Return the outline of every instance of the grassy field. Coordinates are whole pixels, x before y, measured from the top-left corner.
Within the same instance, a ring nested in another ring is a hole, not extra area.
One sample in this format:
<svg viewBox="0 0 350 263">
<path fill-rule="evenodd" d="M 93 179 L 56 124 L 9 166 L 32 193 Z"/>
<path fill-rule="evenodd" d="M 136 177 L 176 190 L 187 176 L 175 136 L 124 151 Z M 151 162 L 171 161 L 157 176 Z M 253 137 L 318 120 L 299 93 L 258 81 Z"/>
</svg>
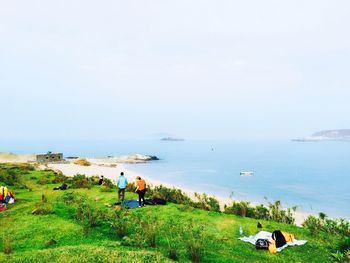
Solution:
<svg viewBox="0 0 350 263">
<path fill-rule="evenodd" d="M 254 246 L 238 240 L 239 234 L 239 225 L 243 226 L 244 236 L 258 233 L 257 220 L 221 213 L 207 211 L 170 203 L 164 206 L 151 206 L 125 211 L 119 207 L 110 205 L 117 201 L 117 193 L 115 189 L 110 192 L 102 192 L 100 186 L 94 186 L 90 189 L 69 189 L 65 191 L 52 191 L 53 187 L 61 184 L 46 184 L 44 179 L 53 176 L 51 171 L 21 170 L 14 169 L 13 173 L 20 173 L 22 185 L 9 186 L 18 200 L 15 204 L 10 205 L 8 210 L 0 213 L 0 262 L 172 262 L 174 257 L 181 262 L 199 261 L 204 262 L 332 262 L 331 255 L 333 243 L 337 242 L 322 234 L 313 235 L 306 229 L 292 225 L 260 220 L 264 230 L 271 231 L 278 229 L 295 234 L 296 238 L 308 240 L 306 245 L 298 247 L 291 247 L 273 256 L 266 251 L 257 251 Z M 136 193 L 126 192 L 126 199 L 136 199 Z M 10 169 L 8 165 L 1 165 L 1 170 Z"/>
</svg>

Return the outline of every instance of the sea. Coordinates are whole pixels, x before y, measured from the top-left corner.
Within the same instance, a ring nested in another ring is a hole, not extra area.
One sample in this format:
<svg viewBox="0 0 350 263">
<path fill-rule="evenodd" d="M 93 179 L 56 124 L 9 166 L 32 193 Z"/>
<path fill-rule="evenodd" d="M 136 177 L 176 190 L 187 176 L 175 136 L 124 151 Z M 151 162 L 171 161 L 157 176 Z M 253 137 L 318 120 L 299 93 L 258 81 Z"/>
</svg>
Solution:
<svg viewBox="0 0 350 263">
<path fill-rule="evenodd" d="M 148 178 L 161 181 L 182 188 L 223 198 L 228 198 L 266 204 L 280 200 L 284 207 L 298 206 L 298 210 L 313 213 L 325 212 L 329 217 L 350 219 L 350 142 L 318 142 L 266 141 L 191 141 L 126 140 L 122 141 L 64 141 L 54 142 L 50 141 L 30 142 L 0 142 L 0 152 L 28 153 L 63 152 L 65 156 L 86 156 L 86 157 L 127 155 L 136 153 L 156 156 L 161 160 L 140 164 L 127 165 L 127 168 L 144 175 Z M 241 171 L 252 171 L 254 176 L 240 176 Z"/>
</svg>

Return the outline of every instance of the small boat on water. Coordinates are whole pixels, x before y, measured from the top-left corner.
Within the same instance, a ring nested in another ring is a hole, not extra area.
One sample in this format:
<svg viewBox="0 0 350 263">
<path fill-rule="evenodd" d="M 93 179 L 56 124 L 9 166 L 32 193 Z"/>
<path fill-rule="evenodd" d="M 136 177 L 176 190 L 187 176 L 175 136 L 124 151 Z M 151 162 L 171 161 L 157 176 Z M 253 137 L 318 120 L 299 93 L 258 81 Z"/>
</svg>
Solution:
<svg viewBox="0 0 350 263">
<path fill-rule="evenodd" d="M 244 171 L 240 172 L 240 175 L 243 176 L 253 176 L 254 174 L 254 172 L 250 171 Z"/>
</svg>

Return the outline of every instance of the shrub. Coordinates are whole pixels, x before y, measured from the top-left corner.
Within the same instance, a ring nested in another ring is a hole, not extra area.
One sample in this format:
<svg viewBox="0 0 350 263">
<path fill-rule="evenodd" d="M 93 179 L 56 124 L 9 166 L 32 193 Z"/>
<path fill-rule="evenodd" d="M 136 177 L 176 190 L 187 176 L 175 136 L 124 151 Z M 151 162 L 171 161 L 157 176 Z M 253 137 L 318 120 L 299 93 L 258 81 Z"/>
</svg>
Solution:
<svg viewBox="0 0 350 263">
<path fill-rule="evenodd" d="M 219 212 L 220 210 L 220 206 L 218 200 L 213 197 L 208 197 L 205 193 L 201 195 L 197 193 L 195 193 L 195 196 L 198 200 L 198 202 L 192 202 L 192 206 L 196 208 L 203 209 L 201 210 L 214 211 Z"/>
<path fill-rule="evenodd" d="M 120 209 L 115 211 L 111 218 L 109 219 L 112 230 L 116 233 L 118 237 L 123 238 L 127 233 L 127 229 L 128 221 L 127 217 L 128 213 L 126 209 L 122 208 Z"/>
<path fill-rule="evenodd" d="M 47 174 L 46 174 L 42 176 L 37 180 L 37 182 L 38 184 L 43 185 L 49 184 L 53 183 L 53 178 L 49 178 L 51 177 Z"/>
<path fill-rule="evenodd" d="M 168 251 L 168 257 L 173 260 L 176 261 L 179 259 L 179 256 L 176 248 L 169 248 Z"/>
<path fill-rule="evenodd" d="M 90 189 L 92 186 L 92 182 L 91 178 L 89 178 L 82 174 L 77 174 L 72 178 L 70 178 L 70 183 L 71 181 L 72 188 L 86 188 Z"/>
<path fill-rule="evenodd" d="M 8 186 L 14 186 L 18 188 L 24 189 L 28 188 L 25 183 L 24 184 L 23 177 L 28 174 L 29 174 L 29 172 L 34 170 L 34 166 L 27 164 L 0 164 L 0 181 L 7 185 Z"/>
<path fill-rule="evenodd" d="M 345 259 L 345 255 L 342 253 L 338 251 L 335 253 L 330 254 L 332 255 L 332 256 L 336 261 L 337 262 L 346 262 Z"/>
<path fill-rule="evenodd" d="M 225 206 L 224 213 L 238 215 L 244 217 L 248 217 L 257 219 L 272 220 L 289 224 L 294 224 L 295 220 L 293 214 L 297 207 L 290 208 L 286 210 L 282 209 L 280 200 L 273 203 L 269 203 L 268 209 L 263 204 L 252 207 L 249 202 L 240 201 L 242 202 L 233 202 L 231 206 Z"/>
<path fill-rule="evenodd" d="M 61 172 L 54 172 L 54 176 L 53 183 L 66 183 L 68 179 L 68 177 L 62 174 L 64 173 Z"/>
<path fill-rule="evenodd" d="M 76 212 L 76 219 L 82 223 L 83 227 L 83 231 L 84 235 L 86 235 L 90 232 L 91 228 L 93 228 L 97 226 L 100 213 L 100 211 L 96 209 L 92 206 L 86 201 L 83 201 L 82 203 L 78 205 Z"/>
<path fill-rule="evenodd" d="M 183 235 L 184 231 L 182 227 L 183 226 L 179 224 L 177 220 L 170 218 L 164 225 L 164 230 L 162 234 L 165 238 L 167 242 L 168 247 L 167 248 L 167 253 L 169 258 L 173 260 L 177 260 L 179 259 L 178 248 L 179 250 L 178 244 L 182 244 L 182 240 L 181 239 Z"/>
<path fill-rule="evenodd" d="M 160 226 L 160 224 L 156 217 L 151 214 L 134 214 L 128 218 L 128 223 L 132 231 L 130 236 L 123 238 L 122 244 L 128 246 L 143 247 L 147 247 L 147 246 L 155 248 L 157 246 L 157 242 Z"/>
<path fill-rule="evenodd" d="M 66 192 L 58 199 L 61 199 L 66 205 L 77 204 L 81 204 L 86 201 L 87 197 L 78 193 L 72 192 Z"/>
<path fill-rule="evenodd" d="M 348 252 L 346 251 L 350 251 L 350 238 L 348 235 L 347 237 L 341 238 L 337 246 L 338 250 L 343 253 Z"/>
<path fill-rule="evenodd" d="M 224 210 L 225 213 L 229 214 L 233 214 L 238 215 L 243 217 L 247 216 L 247 210 L 249 206 L 249 202 L 245 202 L 241 201 L 243 202 L 233 202 L 233 204 L 229 207 L 226 206 Z M 255 217 L 255 214 L 254 215 Z"/>
<path fill-rule="evenodd" d="M 7 255 L 12 253 L 13 249 L 12 245 L 12 241 L 11 237 L 6 235 L 7 236 L 3 236 L 2 240 L 3 246 L 3 250 L 4 254 L 8 254 Z"/>
<path fill-rule="evenodd" d="M 129 192 L 135 192 L 136 190 L 136 185 L 133 183 L 128 183 L 126 187 L 126 191 Z M 148 192 L 152 190 L 148 189 Z"/>
<path fill-rule="evenodd" d="M 76 160 L 75 159 L 74 164 L 82 166 L 89 166 L 92 164 L 84 158 L 81 159 Z"/>
<path fill-rule="evenodd" d="M 51 239 L 47 241 L 46 244 L 47 247 L 56 245 L 57 243 L 57 241 L 53 239 Z"/>
<path fill-rule="evenodd" d="M 179 206 L 178 204 L 178 209 L 183 212 L 192 212 L 194 208 L 188 204 L 180 204 Z"/>
<path fill-rule="evenodd" d="M 45 215 L 52 214 L 53 212 L 52 205 L 45 203 L 40 202 L 40 203 L 35 204 L 33 211 L 32 209 L 32 214 L 35 215 Z"/>
<path fill-rule="evenodd" d="M 191 221 L 186 227 L 185 229 L 186 239 L 186 248 L 188 255 L 189 259 L 193 262 L 200 262 L 201 260 L 204 249 L 205 240 L 204 231 L 204 226 L 194 226 Z"/>
<path fill-rule="evenodd" d="M 145 235 L 146 241 L 150 247 L 155 248 L 157 245 L 157 235 L 158 237 L 157 228 L 157 224 L 156 220 L 153 219 L 153 220 L 143 222 L 143 226 Z"/>
<path fill-rule="evenodd" d="M 148 189 L 148 192 L 146 193 L 147 197 L 156 198 L 160 198 L 165 200 L 168 202 L 170 202 L 178 204 L 191 204 L 191 199 L 184 193 L 179 189 L 163 187 L 165 186 L 161 185 L 153 188 Z"/>
<path fill-rule="evenodd" d="M 3 251 L 5 255 L 6 253 L 7 255 L 12 253 L 13 250 L 12 245 L 10 242 L 6 242 L 4 245 Z"/>
<path fill-rule="evenodd" d="M 110 192 L 117 187 L 113 184 L 112 180 L 108 179 L 109 178 L 104 178 L 104 181 L 102 186 L 100 190 L 103 192 Z"/>
<path fill-rule="evenodd" d="M 34 209 L 32 210 L 32 214 L 35 215 L 47 215 L 53 213 L 53 208 L 52 206 L 48 201 L 47 197 L 43 194 L 42 194 L 41 198 L 41 202 L 39 202 L 34 205 Z"/>
<path fill-rule="evenodd" d="M 269 210 L 267 208 L 262 205 L 258 205 L 255 207 L 255 211 L 254 218 L 259 219 L 268 220 L 269 218 Z"/>
<path fill-rule="evenodd" d="M 305 227 L 310 230 L 311 234 L 314 234 L 312 235 L 318 234 L 321 230 L 322 232 L 322 227 L 323 227 L 320 219 L 314 216 L 310 216 L 303 222 L 302 226 Z"/>
<path fill-rule="evenodd" d="M 22 175 L 17 169 L 5 168 L 4 169 L 0 168 L 0 181 L 4 183 L 9 186 L 15 186 L 19 188 L 26 188 L 26 186 L 24 182 L 23 183 Z"/>
<path fill-rule="evenodd" d="M 312 234 L 317 234 L 320 232 L 324 232 L 328 234 L 336 235 L 342 237 L 348 237 L 350 234 L 350 222 L 347 221 L 343 219 L 338 219 L 334 220 L 328 219 L 326 215 L 324 213 L 320 213 L 319 216 L 320 217 L 310 216 L 304 221 L 303 226 L 309 229 Z"/>
</svg>

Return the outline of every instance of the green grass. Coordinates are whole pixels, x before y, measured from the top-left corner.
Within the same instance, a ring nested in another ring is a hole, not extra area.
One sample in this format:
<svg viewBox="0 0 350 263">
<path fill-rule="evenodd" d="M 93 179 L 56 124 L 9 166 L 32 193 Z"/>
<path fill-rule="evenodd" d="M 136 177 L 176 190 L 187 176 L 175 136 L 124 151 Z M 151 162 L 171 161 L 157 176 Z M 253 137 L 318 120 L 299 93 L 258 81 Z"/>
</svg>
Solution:
<svg viewBox="0 0 350 263">
<path fill-rule="evenodd" d="M 179 262 L 190 262 L 185 245 L 191 237 L 192 233 L 185 233 L 183 237 L 172 232 L 171 221 L 179 227 L 191 224 L 195 227 L 204 227 L 197 243 L 203 243 L 202 256 L 202 262 L 332 262 L 331 258 L 332 246 L 336 242 L 335 238 L 320 236 L 312 236 L 308 230 L 300 227 L 269 221 L 259 220 L 267 232 L 279 229 L 295 234 L 296 238 L 308 240 L 306 245 L 298 247 L 290 247 L 275 255 L 270 254 L 266 251 L 257 251 L 254 246 L 238 240 L 239 234 L 239 225 L 243 226 L 245 236 L 257 233 L 257 220 L 253 219 L 196 209 L 188 209 L 182 205 L 169 204 L 165 206 L 148 206 L 141 209 L 134 209 L 129 211 L 130 224 L 128 228 L 127 237 L 133 238 L 138 226 L 133 218 L 154 219 L 156 226 L 156 249 L 147 245 L 139 246 L 124 246 L 124 240 L 118 237 L 110 228 L 109 224 L 102 220 L 86 234 L 83 230 L 83 224 L 74 218 L 74 209 L 64 204 L 60 198 L 65 192 L 72 192 L 85 195 L 90 199 L 89 203 L 102 214 L 111 214 L 115 208 L 107 206 L 117 200 L 117 191 L 109 192 L 101 192 L 99 187 L 95 186 L 90 189 L 71 189 L 64 191 L 55 191 L 51 189 L 59 184 L 40 185 L 36 182 L 43 176 L 52 176 L 49 171 L 27 171 L 21 175 L 29 189 L 18 189 L 10 186 L 18 200 L 15 204 L 9 206 L 9 210 L 0 213 L 0 262 L 172 262 L 167 256 L 169 238 L 179 255 Z M 47 204 L 52 207 L 52 213 L 47 215 L 33 215 L 32 212 L 36 204 L 41 204 L 41 199 L 43 194 L 48 198 Z M 12 251 L 9 255 L 4 254 L 5 245 L 12 247 Z M 126 199 L 136 199 L 136 195 L 132 193 L 126 193 Z M 50 245 L 46 244 L 51 239 L 55 240 L 58 244 Z M 1 165 L 3 170 L 9 167 Z"/>
</svg>

